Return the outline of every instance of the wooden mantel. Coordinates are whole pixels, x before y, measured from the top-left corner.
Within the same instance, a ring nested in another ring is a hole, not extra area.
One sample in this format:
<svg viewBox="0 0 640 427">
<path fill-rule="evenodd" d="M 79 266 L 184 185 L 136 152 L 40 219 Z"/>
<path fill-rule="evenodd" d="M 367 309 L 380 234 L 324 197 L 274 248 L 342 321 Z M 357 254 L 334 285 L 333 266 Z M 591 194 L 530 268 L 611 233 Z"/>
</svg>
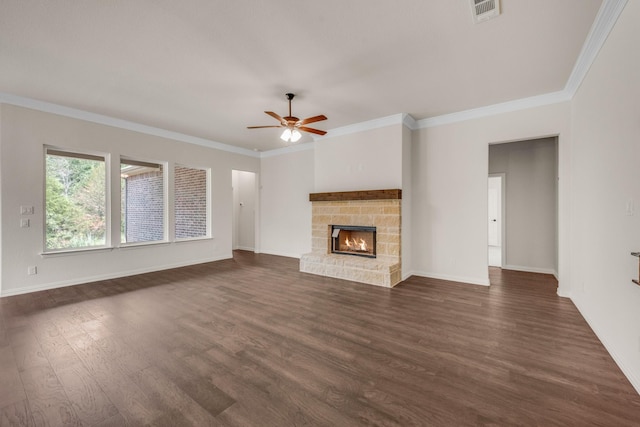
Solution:
<svg viewBox="0 0 640 427">
<path fill-rule="evenodd" d="M 339 201 L 362 200 L 395 200 L 402 199 L 402 189 L 389 189 L 385 190 L 377 190 L 355 191 L 337 192 L 315 193 L 309 193 L 309 201 L 313 202 L 324 201 Z"/>
</svg>

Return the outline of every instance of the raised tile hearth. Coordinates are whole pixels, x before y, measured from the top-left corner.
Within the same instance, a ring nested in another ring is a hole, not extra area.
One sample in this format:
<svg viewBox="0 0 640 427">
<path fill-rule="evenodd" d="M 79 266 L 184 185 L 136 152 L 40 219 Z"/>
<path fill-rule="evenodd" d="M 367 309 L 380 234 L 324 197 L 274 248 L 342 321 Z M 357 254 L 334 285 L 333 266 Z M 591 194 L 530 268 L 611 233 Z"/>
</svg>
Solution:
<svg viewBox="0 0 640 427">
<path fill-rule="evenodd" d="M 392 287 L 401 282 L 401 190 L 379 190 L 375 191 L 364 191 L 309 194 L 312 205 L 312 252 L 302 256 L 300 262 L 300 271 L 308 273 L 360 282 L 379 286 Z M 332 245 L 332 225 L 371 227 L 375 227 L 376 233 L 375 246 L 375 258 L 366 258 L 349 254 L 339 254 L 331 253 Z"/>
</svg>

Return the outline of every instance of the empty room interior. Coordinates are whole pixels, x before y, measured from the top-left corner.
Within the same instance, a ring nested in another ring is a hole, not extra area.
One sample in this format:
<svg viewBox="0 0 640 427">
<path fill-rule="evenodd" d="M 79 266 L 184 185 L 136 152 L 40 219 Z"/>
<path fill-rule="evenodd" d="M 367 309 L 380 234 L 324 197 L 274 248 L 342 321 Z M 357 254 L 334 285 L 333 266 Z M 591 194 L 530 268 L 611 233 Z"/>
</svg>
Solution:
<svg viewBox="0 0 640 427">
<path fill-rule="evenodd" d="M 635 426 L 640 424 L 640 56 L 640 2 L 624 0 L 510 0 L 301 2 L 292 0 L 250 2 L 141 0 L 136 2 L 4 0 L 0 1 L 0 426 L 191 426 L 383 425 L 388 426 L 566 425 Z"/>
</svg>

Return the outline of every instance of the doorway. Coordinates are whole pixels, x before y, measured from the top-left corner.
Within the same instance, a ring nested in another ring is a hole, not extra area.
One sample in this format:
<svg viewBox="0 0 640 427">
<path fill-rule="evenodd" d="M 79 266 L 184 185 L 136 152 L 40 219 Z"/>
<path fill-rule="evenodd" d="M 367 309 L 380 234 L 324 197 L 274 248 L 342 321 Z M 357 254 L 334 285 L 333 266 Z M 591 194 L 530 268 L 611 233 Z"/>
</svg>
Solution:
<svg viewBox="0 0 640 427">
<path fill-rule="evenodd" d="M 232 170 L 233 206 L 233 221 L 232 244 L 233 249 L 246 250 L 255 252 L 256 248 L 256 195 L 256 173 L 246 171 Z"/>
<path fill-rule="evenodd" d="M 490 174 L 488 180 L 488 265 L 492 267 L 503 267 L 504 227 L 504 189 L 505 173 Z"/>
<path fill-rule="evenodd" d="M 496 242 L 501 246 L 501 269 L 557 275 L 558 263 L 558 137 L 547 137 L 538 139 L 489 144 L 489 177 L 496 177 L 502 174 L 501 190 L 488 191 L 488 238 L 487 242 L 490 252 L 488 266 L 498 266 Z M 488 188 L 497 187 L 497 181 L 490 181 Z M 503 224 L 494 226 L 493 219 Z M 501 210 L 496 206 L 501 203 Z"/>
</svg>

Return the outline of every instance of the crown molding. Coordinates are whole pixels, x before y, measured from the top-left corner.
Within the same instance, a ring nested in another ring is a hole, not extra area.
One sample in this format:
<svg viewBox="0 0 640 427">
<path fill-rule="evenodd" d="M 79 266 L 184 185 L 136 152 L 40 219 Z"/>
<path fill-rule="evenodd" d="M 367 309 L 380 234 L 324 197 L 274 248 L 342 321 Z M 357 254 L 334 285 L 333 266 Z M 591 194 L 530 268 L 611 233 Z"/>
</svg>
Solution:
<svg viewBox="0 0 640 427">
<path fill-rule="evenodd" d="M 198 145 L 242 155 L 258 158 L 261 154 L 251 150 L 222 143 L 206 139 L 133 122 L 63 106 L 47 102 L 0 92 L 0 103 L 12 105 L 49 113 L 90 122 L 127 130 L 193 144 Z"/>
<path fill-rule="evenodd" d="M 319 137 L 313 136 L 313 143 L 308 143 L 260 152 L 167 130 L 45 102 L 0 92 L 0 102 L 119 128 L 230 152 L 256 158 L 265 158 L 278 155 L 313 149 L 315 142 L 328 138 L 363 132 L 392 125 L 400 124 L 412 130 L 444 125 L 516 111 L 570 101 L 577 91 L 627 3 L 629 0 L 604 0 L 566 84 L 563 90 L 545 94 L 433 117 L 417 120 L 407 113 L 401 113 L 332 129 L 324 136 Z"/>
<path fill-rule="evenodd" d="M 445 125 L 465 121 L 496 115 L 553 104 L 570 101 L 570 97 L 566 91 L 560 91 L 506 102 L 444 115 L 418 120 L 416 128 L 420 129 L 425 128 Z"/>
<path fill-rule="evenodd" d="M 588 72 L 590 68 L 627 3 L 628 0 L 604 0 L 604 1 L 596 17 L 570 76 L 567 82 L 564 90 L 568 93 L 570 98 L 574 96 Z"/>
<path fill-rule="evenodd" d="M 259 153 L 261 158 L 267 158 L 287 154 L 304 151 L 313 150 L 315 146 L 314 142 L 307 142 L 309 143 L 298 144 L 270 150 Z"/>
<path fill-rule="evenodd" d="M 406 113 L 400 113 L 367 121 L 332 129 L 328 131 L 326 135 L 322 136 L 314 137 L 314 141 L 320 141 L 324 139 L 333 138 L 338 136 L 342 136 L 385 127 L 398 124 L 405 124 L 405 119 L 410 123 L 413 118 Z M 411 120 L 406 118 L 407 117 L 411 117 Z"/>
<path fill-rule="evenodd" d="M 410 115 L 405 113 L 401 114 L 404 125 L 413 130 L 449 124 L 511 112 L 569 101 L 572 99 L 580 85 L 586 76 L 597 55 L 626 5 L 629 0 L 604 0 L 587 37 L 573 69 L 563 90 L 559 91 L 482 107 L 423 119 L 415 121 Z M 330 137 L 372 129 L 378 126 L 378 120 L 384 121 L 398 116 L 389 116 L 384 118 L 364 122 L 328 131 Z M 387 123 L 387 125 L 396 123 Z"/>
<path fill-rule="evenodd" d="M 411 130 L 415 130 L 418 129 L 418 123 L 410 114 L 406 113 L 402 113 L 402 124 L 406 127 Z"/>
</svg>

